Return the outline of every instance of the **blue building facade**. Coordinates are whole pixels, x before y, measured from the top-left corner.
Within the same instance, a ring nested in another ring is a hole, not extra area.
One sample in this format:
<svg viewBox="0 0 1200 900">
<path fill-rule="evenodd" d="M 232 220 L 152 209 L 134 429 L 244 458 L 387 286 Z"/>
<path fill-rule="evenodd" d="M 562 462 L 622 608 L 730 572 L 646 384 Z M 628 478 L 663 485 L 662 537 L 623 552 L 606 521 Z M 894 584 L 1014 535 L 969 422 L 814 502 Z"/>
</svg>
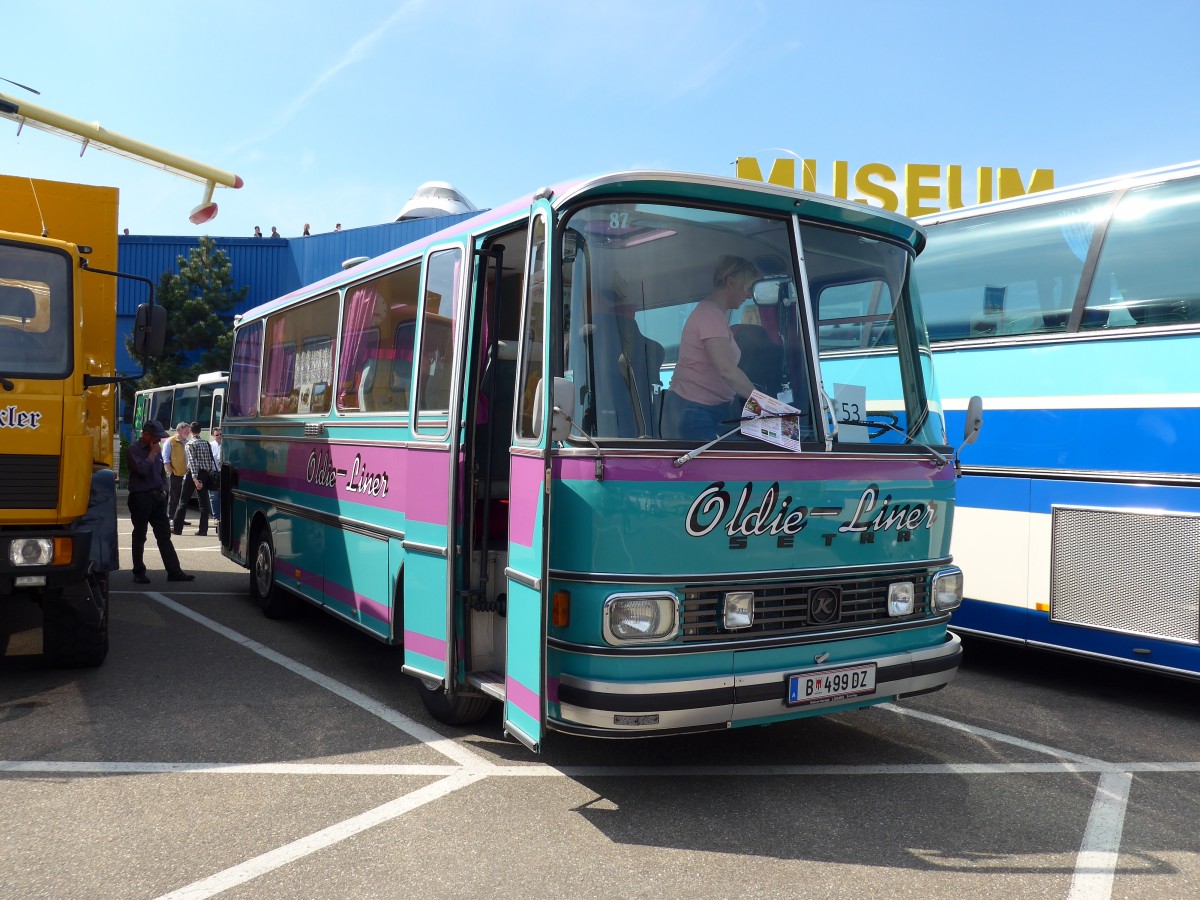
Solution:
<svg viewBox="0 0 1200 900">
<path fill-rule="evenodd" d="M 248 288 L 246 300 L 234 311 L 234 315 L 341 271 L 343 261 L 355 257 L 380 255 L 478 214 L 478 212 L 383 224 L 297 238 L 215 237 L 216 246 L 229 256 L 235 289 Z M 178 273 L 180 260 L 199 244 L 199 238 L 187 236 L 120 235 L 118 241 L 118 270 L 147 278 L 157 286 L 164 272 Z M 144 284 L 120 278 L 117 293 L 118 315 L 116 345 L 117 370 L 123 372 L 141 371 L 126 352 L 126 338 L 131 335 L 138 304 L 146 301 L 147 291 Z"/>
</svg>

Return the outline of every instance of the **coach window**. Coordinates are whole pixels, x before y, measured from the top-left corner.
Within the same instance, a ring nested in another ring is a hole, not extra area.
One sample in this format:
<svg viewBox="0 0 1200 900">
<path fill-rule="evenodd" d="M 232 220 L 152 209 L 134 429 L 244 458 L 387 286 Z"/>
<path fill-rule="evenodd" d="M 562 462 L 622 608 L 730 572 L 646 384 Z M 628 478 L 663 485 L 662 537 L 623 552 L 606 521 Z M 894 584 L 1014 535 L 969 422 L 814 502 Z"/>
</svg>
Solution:
<svg viewBox="0 0 1200 900">
<path fill-rule="evenodd" d="M 259 321 L 239 329 L 235 338 L 229 388 L 228 413 L 231 417 L 252 417 L 258 415 L 259 395 L 259 381 L 261 370 L 263 323 Z"/>
<path fill-rule="evenodd" d="M 1081 325 L 1083 329 L 1169 326 L 1200 321 L 1200 254 L 1196 253 L 1200 235 L 1200 179 L 1185 179 L 1129 191 L 1118 203 L 1107 231 Z"/>
<path fill-rule="evenodd" d="M 424 303 L 421 319 L 420 344 L 417 360 L 417 409 L 419 413 L 432 413 L 449 414 L 453 368 L 453 346 L 456 306 L 461 276 L 461 250 L 453 249 L 433 253 L 428 259 L 425 278 Z"/>
<path fill-rule="evenodd" d="M 346 412 L 407 412 L 412 368 L 412 335 L 419 295 L 420 264 L 414 264 L 352 287 L 346 293 L 338 368 L 338 408 Z"/>
<path fill-rule="evenodd" d="M 521 373 L 517 382 L 519 394 L 516 399 L 519 411 L 517 434 L 520 439 L 535 439 L 540 437 L 535 405 L 543 374 L 543 328 L 545 301 L 545 250 L 546 232 L 545 219 L 540 216 L 533 222 L 526 275 L 526 293 L 521 356 Z"/>
<path fill-rule="evenodd" d="M 268 318 L 266 325 L 266 346 L 262 392 L 262 415 L 323 414 L 329 410 L 332 375 L 332 336 L 336 329 L 337 295 L 331 295 L 287 309 Z"/>
<path fill-rule="evenodd" d="M 1109 196 L 1105 195 L 949 221 L 929 227 L 927 246 L 915 263 L 914 278 L 932 342 L 1066 332 L 1097 218 Z"/>
</svg>

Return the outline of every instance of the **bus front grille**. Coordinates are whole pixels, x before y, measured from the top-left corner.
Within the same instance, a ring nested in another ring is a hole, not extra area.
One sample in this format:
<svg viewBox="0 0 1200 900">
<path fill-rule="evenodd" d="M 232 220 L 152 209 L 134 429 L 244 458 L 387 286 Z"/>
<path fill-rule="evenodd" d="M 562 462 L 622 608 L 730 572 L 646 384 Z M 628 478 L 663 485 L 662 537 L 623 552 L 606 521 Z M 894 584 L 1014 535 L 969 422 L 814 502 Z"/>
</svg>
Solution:
<svg viewBox="0 0 1200 900">
<path fill-rule="evenodd" d="M 58 503 L 60 458 L 55 456 L 16 454 L 0 454 L 0 509 L 55 509 Z"/>
<path fill-rule="evenodd" d="M 921 569 L 879 576 L 850 579 L 812 580 L 762 584 L 703 585 L 685 588 L 681 637 L 685 643 L 815 632 L 857 627 L 882 622 L 901 622 L 928 616 L 930 609 L 928 570 Z M 754 621 L 752 626 L 734 631 L 726 630 L 722 624 L 724 595 L 741 591 L 754 592 Z M 910 581 L 914 586 L 914 612 L 906 617 L 889 617 L 887 610 L 888 589 L 892 583 Z"/>
<path fill-rule="evenodd" d="M 1057 507 L 1052 511 L 1052 566 L 1050 618 L 1055 622 L 1190 643 L 1200 642 L 1200 517 L 1181 515 Z"/>
</svg>

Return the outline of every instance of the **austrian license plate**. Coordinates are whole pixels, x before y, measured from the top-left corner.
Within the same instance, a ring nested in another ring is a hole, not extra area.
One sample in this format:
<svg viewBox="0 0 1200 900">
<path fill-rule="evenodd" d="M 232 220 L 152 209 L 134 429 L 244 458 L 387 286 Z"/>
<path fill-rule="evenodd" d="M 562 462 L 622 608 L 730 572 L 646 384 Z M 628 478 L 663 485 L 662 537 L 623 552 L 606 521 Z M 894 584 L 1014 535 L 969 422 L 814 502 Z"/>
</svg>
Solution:
<svg viewBox="0 0 1200 900">
<path fill-rule="evenodd" d="M 830 702 L 875 692 L 876 682 L 876 663 L 832 669 L 789 675 L 786 705 L 796 706 L 820 702 Z"/>
</svg>

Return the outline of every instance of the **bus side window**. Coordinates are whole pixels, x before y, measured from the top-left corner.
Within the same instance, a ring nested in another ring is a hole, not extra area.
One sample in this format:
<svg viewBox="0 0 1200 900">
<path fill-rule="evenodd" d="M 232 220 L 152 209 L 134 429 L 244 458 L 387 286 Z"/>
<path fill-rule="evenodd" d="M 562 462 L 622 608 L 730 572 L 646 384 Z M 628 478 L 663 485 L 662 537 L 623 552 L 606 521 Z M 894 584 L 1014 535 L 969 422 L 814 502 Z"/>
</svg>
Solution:
<svg viewBox="0 0 1200 900">
<path fill-rule="evenodd" d="M 457 249 L 434 252 L 429 258 L 427 266 L 417 378 L 417 409 L 423 412 L 449 412 L 453 363 L 452 347 L 455 319 L 455 307 L 461 275 L 461 250 Z"/>
<path fill-rule="evenodd" d="M 1129 191 L 1117 205 L 1105 239 L 1087 301 L 1082 328 L 1156 327 L 1200 321 L 1200 258 L 1195 249 L 1200 232 L 1200 179 L 1192 178 Z"/>
<path fill-rule="evenodd" d="M 235 339 L 230 380 L 228 405 L 230 417 L 252 417 L 258 415 L 259 395 L 259 382 L 261 371 L 261 356 L 263 325 L 261 320 L 238 330 Z"/>
</svg>

